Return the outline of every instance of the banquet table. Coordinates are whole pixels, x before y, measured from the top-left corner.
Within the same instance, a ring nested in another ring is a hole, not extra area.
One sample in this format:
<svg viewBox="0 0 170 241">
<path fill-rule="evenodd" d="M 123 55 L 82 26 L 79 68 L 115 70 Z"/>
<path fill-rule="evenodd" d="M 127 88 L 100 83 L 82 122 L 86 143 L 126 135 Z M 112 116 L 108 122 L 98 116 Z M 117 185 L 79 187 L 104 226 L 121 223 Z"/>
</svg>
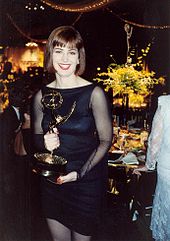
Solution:
<svg viewBox="0 0 170 241">
<path fill-rule="evenodd" d="M 114 197 L 115 199 L 119 199 L 120 203 L 126 206 L 130 214 L 130 205 L 136 196 L 136 189 L 138 185 L 139 181 L 138 177 L 132 173 L 134 168 L 138 167 L 140 165 L 144 165 L 145 161 L 148 135 L 148 130 L 136 128 L 130 129 L 124 128 L 120 128 L 118 132 L 117 129 L 114 133 L 114 139 L 112 147 L 110 149 L 108 159 L 108 193 Z"/>
<path fill-rule="evenodd" d="M 126 197 L 128 200 L 128 188 L 131 181 L 133 168 L 134 169 L 139 165 L 135 164 L 127 164 L 122 162 L 121 159 L 115 159 L 114 161 L 114 157 L 117 158 L 117 153 L 109 153 L 108 166 L 108 191 L 114 195 L 119 195 L 117 196 L 122 197 L 125 202 L 127 202 Z M 121 154 L 119 154 L 120 156 L 121 158 Z"/>
<path fill-rule="evenodd" d="M 117 142 L 118 138 L 117 135 L 112 146 L 109 152 L 108 165 L 108 194 L 112 195 L 118 199 L 122 204 L 126 206 L 129 216 L 133 221 L 134 213 L 137 213 L 144 216 L 149 214 L 147 213 L 152 207 L 152 203 L 156 180 L 156 171 L 144 173 L 140 176 L 133 174 L 133 169 L 138 167 L 140 165 L 144 165 L 146 156 L 147 145 L 148 131 L 142 129 L 135 131 L 130 132 L 126 130 L 119 131 L 120 136 L 126 135 L 125 136 L 123 147 Z M 147 185 L 148 182 L 151 185 Z"/>
</svg>

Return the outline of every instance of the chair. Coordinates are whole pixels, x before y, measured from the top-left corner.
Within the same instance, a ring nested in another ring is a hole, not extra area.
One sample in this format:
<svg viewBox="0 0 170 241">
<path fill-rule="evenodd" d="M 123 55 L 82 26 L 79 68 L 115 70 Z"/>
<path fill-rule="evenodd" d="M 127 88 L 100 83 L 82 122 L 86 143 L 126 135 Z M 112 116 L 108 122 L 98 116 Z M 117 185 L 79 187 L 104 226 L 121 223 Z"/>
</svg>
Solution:
<svg viewBox="0 0 170 241">
<path fill-rule="evenodd" d="M 151 216 L 152 206 L 155 189 L 156 183 L 156 171 L 149 171 L 151 172 L 141 173 L 141 176 L 133 175 L 132 179 L 133 187 L 133 197 L 131 201 L 130 210 L 130 217 L 132 221 L 135 221 L 137 218 L 135 214 L 140 217 L 145 219 L 146 218 Z"/>
</svg>

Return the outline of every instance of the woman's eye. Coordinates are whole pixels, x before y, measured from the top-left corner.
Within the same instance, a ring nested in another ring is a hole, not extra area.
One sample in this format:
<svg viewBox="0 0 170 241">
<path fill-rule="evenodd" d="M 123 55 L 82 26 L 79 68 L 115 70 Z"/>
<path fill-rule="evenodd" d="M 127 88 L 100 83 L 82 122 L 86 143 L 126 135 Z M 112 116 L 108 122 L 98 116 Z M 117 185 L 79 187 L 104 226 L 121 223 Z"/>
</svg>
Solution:
<svg viewBox="0 0 170 241">
<path fill-rule="evenodd" d="M 76 55 L 76 52 L 72 51 L 69 53 L 72 55 Z"/>
<path fill-rule="evenodd" d="M 55 48 L 54 53 L 61 53 L 61 50 L 57 49 L 56 50 Z"/>
</svg>

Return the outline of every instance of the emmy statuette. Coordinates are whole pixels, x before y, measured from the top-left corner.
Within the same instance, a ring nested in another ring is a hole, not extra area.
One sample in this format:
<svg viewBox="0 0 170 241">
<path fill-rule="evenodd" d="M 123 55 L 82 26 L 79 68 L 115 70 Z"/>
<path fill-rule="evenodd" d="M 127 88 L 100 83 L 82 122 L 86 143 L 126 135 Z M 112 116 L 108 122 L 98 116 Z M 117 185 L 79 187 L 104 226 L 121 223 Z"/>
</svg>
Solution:
<svg viewBox="0 0 170 241">
<path fill-rule="evenodd" d="M 41 175 L 46 177 L 50 177 L 55 176 L 55 178 L 65 173 L 65 169 L 66 167 L 67 161 L 64 157 L 55 155 L 54 156 L 53 151 L 50 152 L 52 153 L 35 153 L 34 156 L 36 159 L 36 163 L 34 169 L 33 167 L 33 172 L 34 172 Z M 51 110 L 52 117 L 52 121 L 49 124 L 48 128 L 49 132 L 53 132 L 53 129 L 59 125 L 62 124 L 68 120 L 72 114 L 75 109 L 76 105 L 76 101 L 73 102 L 71 109 L 68 113 L 67 115 L 62 116 L 58 114 L 56 115 L 54 111 L 55 110 L 61 107 L 63 103 L 63 98 L 61 94 L 57 91 L 53 91 L 44 95 L 41 100 L 43 105 L 47 108 Z"/>
</svg>

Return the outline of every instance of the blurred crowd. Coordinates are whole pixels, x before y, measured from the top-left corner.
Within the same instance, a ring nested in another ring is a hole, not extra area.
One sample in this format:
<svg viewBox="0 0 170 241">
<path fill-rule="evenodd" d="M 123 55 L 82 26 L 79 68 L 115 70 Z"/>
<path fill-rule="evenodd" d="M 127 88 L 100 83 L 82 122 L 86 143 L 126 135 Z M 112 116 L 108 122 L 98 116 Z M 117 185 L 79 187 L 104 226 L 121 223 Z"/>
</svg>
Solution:
<svg viewBox="0 0 170 241">
<path fill-rule="evenodd" d="M 36 67 L 29 67 L 26 72 L 22 72 L 20 69 L 16 72 L 13 71 L 13 67 L 11 61 L 4 60 L 4 62 L 0 62 L 0 190 L 1 194 L 0 199 L 0 218 L 8 227 L 8 220 L 14 218 L 18 229 L 23 227 L 23 222 L 25 222 L 25 230 L 29 231 L 28 225 L 29 223 L 29 206 L 30 204 L 28 195 L 30 195 L 30 178 L 32 174 L 32 153 L 34 153 L 34 146 L 32 142 L 31 112 L 33 96 L 39 90 L 45 75 L 42 68 Z M 14 200 L 18 200 L 15 204 L 15 210 L 20 210 L 19 215 L 14 217 L 11 215 L 15 212 L 13 210 Z M 19 229 L 17 233 L 20 233 Z"/>
<path fill-rule="evenodd" d="M 14 91 L 22 94 L 23 97 L 22 100 L 25 105 L 29 104 L 30 100 L 33 95 L 39 88 L 41 84 L 42 80 L 44 76 L 43 68 L 39 67 L 29 67 L 27 71 L 23 73 L 21 69 L 18 69 L 17 73 L 12 70 L 12 63 L 8 61 L 6 61 L 0 69 L 1 70 L 0 75 L 0 112 L 2 112 L 6 108 L 9 103 L 9 99 L 11 94 L 13 94 Z"/>
</svg>

